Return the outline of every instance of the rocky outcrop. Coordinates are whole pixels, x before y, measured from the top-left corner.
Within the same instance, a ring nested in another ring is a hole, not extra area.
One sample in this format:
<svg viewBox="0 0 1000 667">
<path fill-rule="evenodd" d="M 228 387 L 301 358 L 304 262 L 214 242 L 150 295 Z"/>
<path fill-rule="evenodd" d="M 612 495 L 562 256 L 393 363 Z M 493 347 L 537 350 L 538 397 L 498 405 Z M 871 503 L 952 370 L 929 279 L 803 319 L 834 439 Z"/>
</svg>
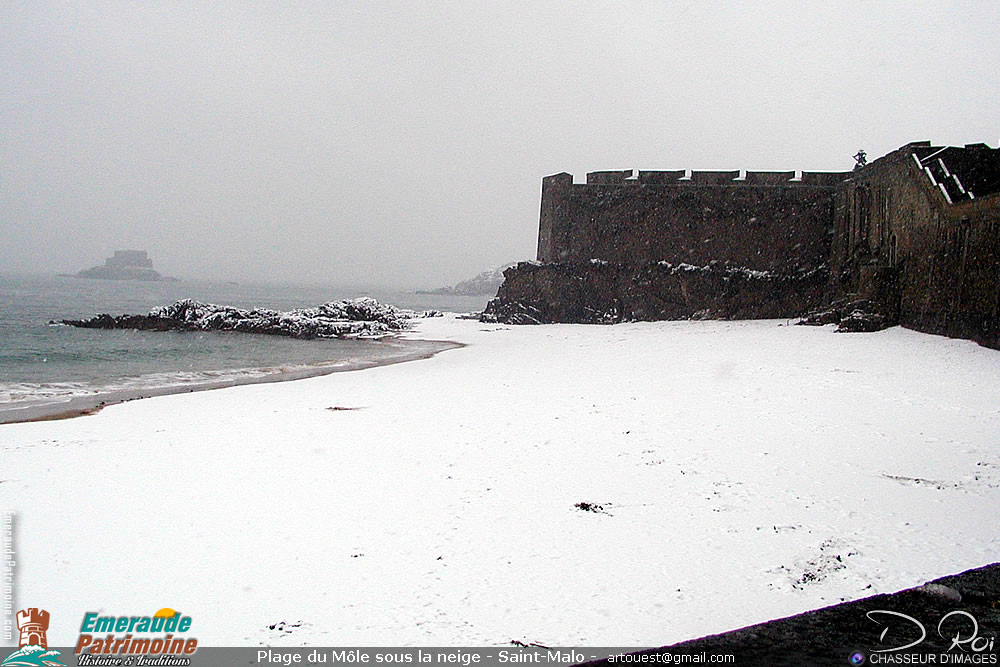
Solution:
<svg viewBox="0 0 1000 667">
<path fill-rule="evenodd" d="M 134 329 L 156 331 L 180 330 L 185 331 L 233 331 L 286 336 L 303 339 L 368 336 L 378 336 L 408 328 L 412 318 L 438 315 L 433 311 L 419 313 L 380 303 L 372 298 L 364 297 L 327 303 L 316 307 L 282 312 L 268 309 L 244 309 L 203 303 L 189 299 L 179 301 L 167 306 L 155 308 L 145 315 L 125 315 L 113 316 L 104 314 L 85 320 L 62 320 L 63 324 L 86 328 L 113 329 Z"/>
<path fill-rule="evenodd" d="M 891 312 L 881 306 L 875 301 L 865 298 L 858 299 L 841 299 L 819 309 L 812 310 L 795 324 L 818 326 L 830 324 L 838 324 L 837 332 L 846 332 L 850 333 L 879 331 L 898 324 L 898 313 Z"/>
<path fill-rule="evenodd" d="M 470 279 L 460 282 L 453 286 L 439 288 L 431 290 L 417 290 L 418 294 L 452 295 L 465 296 L 486 296 L 495 295 L 504 278 L 504 271 L 515 264 L 508 264 L 503 266 L 485 271 Z"/>
<path fill-rule="evenodd" d="M 828 277 L 825 267 L 793 274 L 781 274 L 713 263 L 703 266 L 662 262 L 639 267 L 593 260 L 589 262 L 521 263 L 505 272 L 505 280 L 496 298 L 490 301 L 482 316 L 483 321 L 517 324 L 565 322 L 580 323 L 610 323 L 627 320 L 751 319 L 796 317 L 820 305 Z"/>
</svg>

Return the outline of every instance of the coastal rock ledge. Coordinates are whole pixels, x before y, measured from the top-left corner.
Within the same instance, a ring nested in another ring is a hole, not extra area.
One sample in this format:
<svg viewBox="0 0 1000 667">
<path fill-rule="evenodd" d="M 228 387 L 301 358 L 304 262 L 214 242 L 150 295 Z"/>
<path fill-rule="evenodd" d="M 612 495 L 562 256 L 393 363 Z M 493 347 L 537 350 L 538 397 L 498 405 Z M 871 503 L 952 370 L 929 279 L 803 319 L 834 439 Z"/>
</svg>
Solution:
<svg viewBox="0 0 1000 667">
<path fill-rule="evenodd" d="M 755 319 L 792 318 L 817 308 L 821 303 L 829 272 L 825 266 L 781 272 L 760 270 L 713 261 L 703 266 L 663 261 L 641 265 L 625 264 L 593 259 L 588 262 L 522 262 L 504 272 L 505 279 L 495 298 L 488 303 L 481 317 L 482 321 L 512 324 L 578 323 L 704 319 Z"/>
<path fill-rule="evenodd" d="M 268 309 L 243 309 L 204 303 L 190 299 L 181 300 L 169 305 L 155 308 L 145 315 L 115 315 L 103 314 L 84 320 L 61 320 L 62 324 L 85 328 L 112 329 L 131 329 L 155 331 L 231 331 L 286 336 L 302 339 L 379 336 L 409 328 L 412 319 L 439 315 L 436 311 L 416 312 L 381 303 L 369 297 L 363 297 L 326 303 L 316 307 L 282 312 Z"/>
</svg>

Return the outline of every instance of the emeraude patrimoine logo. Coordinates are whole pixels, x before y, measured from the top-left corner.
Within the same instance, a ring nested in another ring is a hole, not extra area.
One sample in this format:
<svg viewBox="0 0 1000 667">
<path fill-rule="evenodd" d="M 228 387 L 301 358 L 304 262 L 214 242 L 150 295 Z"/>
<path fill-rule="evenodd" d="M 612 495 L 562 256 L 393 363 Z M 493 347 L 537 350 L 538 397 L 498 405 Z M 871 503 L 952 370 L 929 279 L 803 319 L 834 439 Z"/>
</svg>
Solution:
<svg viewBox="0 0 1000 667">
<path fill-rule="evenodd" d="M 192 618 L 169 608 L 163 608 L 151 616 L 102 616 L 97 612 L 88 612 L 84 614 L 79 637 L 74 652 L 78 655 L 84 654 L 126 656 L 186 656 L 196 653 L 198 646 L 198 640 L 187 635 L 192 625 Z M 143 660 L 135 664 L 143 664 Z"/>
</svg>

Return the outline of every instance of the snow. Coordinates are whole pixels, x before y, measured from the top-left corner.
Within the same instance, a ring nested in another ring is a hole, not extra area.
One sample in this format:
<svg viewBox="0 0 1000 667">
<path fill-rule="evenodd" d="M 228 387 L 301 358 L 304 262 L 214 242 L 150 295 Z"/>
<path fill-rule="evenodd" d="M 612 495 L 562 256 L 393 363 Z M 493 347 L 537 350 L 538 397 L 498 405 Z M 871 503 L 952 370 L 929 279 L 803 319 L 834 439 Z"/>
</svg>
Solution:
<svg viewBox="0 0 1000 667">
<path fill-rule="evenodd" d="M 896 328 L 869 334 L 835 334 L 830 327 L 794 327 L 783 321 L 715 321 L 507 327 L 448 317 L 419 321 L 407 336 L 467 343 L 430 359 L 273 385 L 252 385 L 130 402 L 79 419 L 0 426 L 0 508 L 16 510 L 17 603 L 51 611 L 49 645 L 74 644 L 84 611 L 146 615 L 166 605 L 194 618 L 191 634 L 203 645 L 499 645 L 515 640 L 550 645 L 654 646 L 725 630 L 851 599 L 899 589 L 996 560 L 1000 548 L 997 503 L 1000 480 L 1000 354 L 973 344 Z"/>
<path fill-rule="evenodd" d="M 724 272 L 728 276 L 740 276 L 747 279 L 768 280 L 780 277 L 773 272 L 757 270 L 742 266 L 725 266 L 718 269 Z M 702 266 L 693 265 L 685 262 L 675 265 L 665 260 L 660 260 L 656 264 L 670 269 L 673 274 L 680 272 L 694 272 L 705 273 L 710 272 L 716 269 L 715 262 Z"/>
</svg>

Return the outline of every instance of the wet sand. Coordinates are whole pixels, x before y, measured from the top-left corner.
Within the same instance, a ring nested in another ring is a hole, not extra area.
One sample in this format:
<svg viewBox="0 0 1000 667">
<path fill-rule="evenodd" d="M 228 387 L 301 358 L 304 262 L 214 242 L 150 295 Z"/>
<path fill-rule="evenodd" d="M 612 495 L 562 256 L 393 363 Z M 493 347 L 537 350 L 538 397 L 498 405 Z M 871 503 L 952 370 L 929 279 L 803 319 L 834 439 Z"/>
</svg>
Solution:
<svg viewBox="0 0 1000 667">
<path fill-rule="evenodd" d="M 12 404 L 0 404 L 0 425 L 5 424 L 57 420 L 92 415 L 108 406 L 151 397 L 211 390 L 243 385 L 290 381 L 342 372 L 360 370 L 429 358 L 442 351 L 463 347 L 462 343 L 438 340 L 407 340 L 393 339 L 390 344 L 400 349 L 394 355 L 374 359 L 356 360 L 345 363 L 335 361 L 325 364 L 297 367 L 289 369 L 277 367 L 263 375 L 234 377 L 220 380 L 169 386 L 101 392 L 48 402 L 24 405 Z"/>
</svg>

